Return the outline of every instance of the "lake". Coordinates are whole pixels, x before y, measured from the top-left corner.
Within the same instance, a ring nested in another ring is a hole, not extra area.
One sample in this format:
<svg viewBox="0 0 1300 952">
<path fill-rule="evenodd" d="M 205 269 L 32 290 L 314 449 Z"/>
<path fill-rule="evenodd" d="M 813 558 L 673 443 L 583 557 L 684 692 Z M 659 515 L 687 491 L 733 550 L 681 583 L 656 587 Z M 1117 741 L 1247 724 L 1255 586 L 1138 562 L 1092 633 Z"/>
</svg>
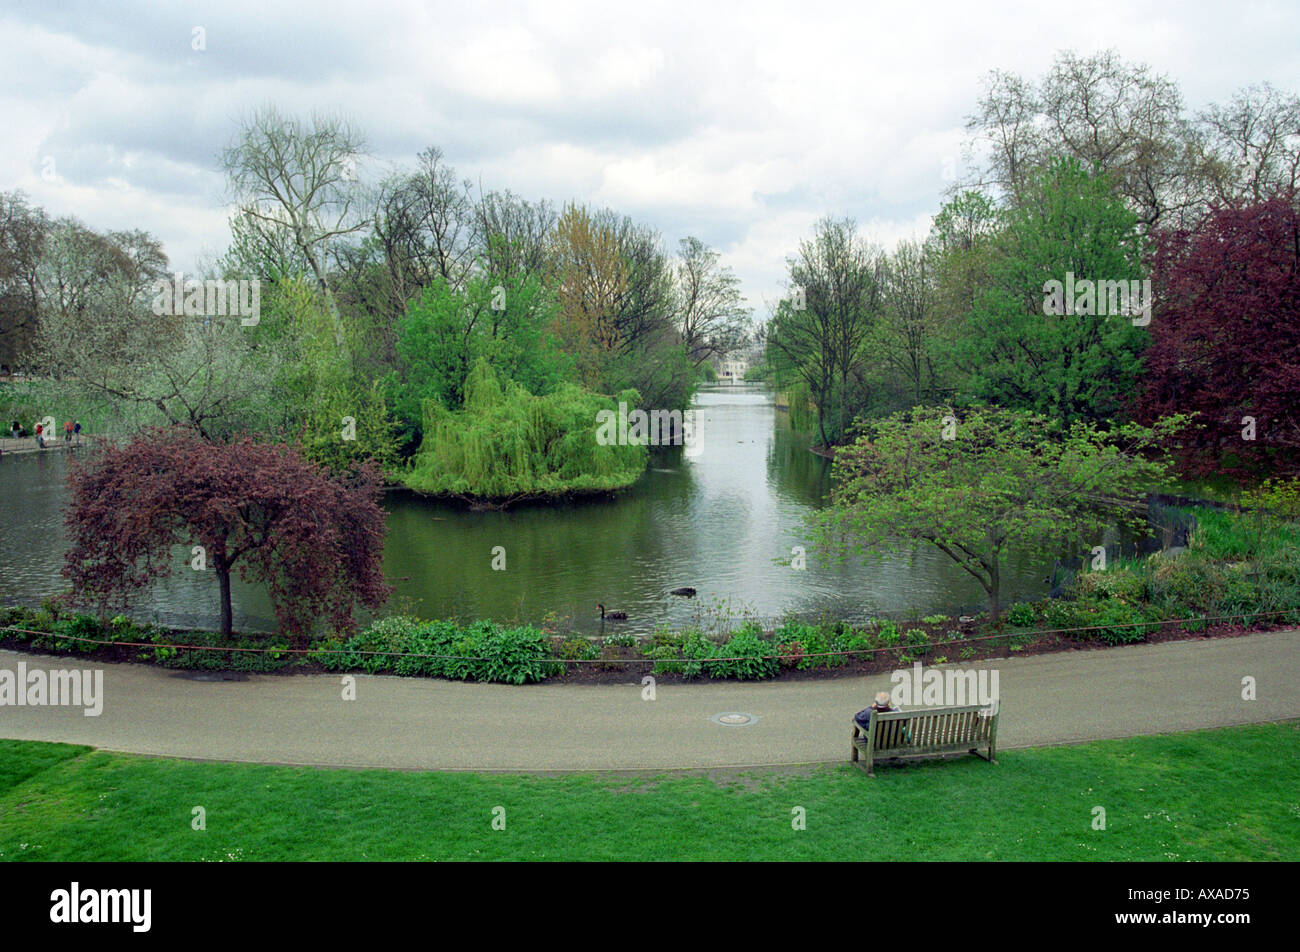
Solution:
<svg viewBox="0 0 1300 952">
<path fill-rule="evenodd" d="M 385 570 L 396 591 L 387 609 L 431 618 L 452 615 L 538 622 L 553 614 L 562 629 L 587 634 L 618 631 L 645 634 L 664 624 L 677 627 L 726 615 L 760 617 L 766 624 L 790 614 L 811 619 L 824 615 L 860 620 L 871 616 L 969 612 L 983 609 L 986 597 L 977 582 L 944 555 L 927 547 L 868 562 L 827 563 L 807 544 L 805 518 L 823 504 L 829 490 L 829 462 L 808 451 L 809 438 L 793 432 L 769 390 L 757 384 L 708 385 L 695 397 L 696 443 L 689 457 L 678 447 L 654 450 L 648 471 L 632 488 L 610 498 L 475 513 L 397 489 L 384 495 L 388 527 Z M 67 456 L 61 452 L 0 457 L 0 594 L 31 604 L 66 587 L 59 573 L 66 545 L 63 529 Z M 192 571 L 178 550 L 176 574 L 142 597 L 131 615 L 178 626 L 216 627 L 219 616 L 215 575 Z M 1004 569 L 1004 600 L 1045 593 L 1049 559 L 1011 559 Z M 266 593 L 236 580 L 233 591 L 235 628 L 274 630 L 274 617 Z M 597 603 L 628 613 L 628 621 L 600 623 Z M 794 546 L 807 547 L 805 570 L 790 567 Z M 698 589 L 694 599 L 670 596 L 667 591 L 684 585 Z M 505 570 L 493 570 L 494 548 L 503 547 Z"/>
</svg>

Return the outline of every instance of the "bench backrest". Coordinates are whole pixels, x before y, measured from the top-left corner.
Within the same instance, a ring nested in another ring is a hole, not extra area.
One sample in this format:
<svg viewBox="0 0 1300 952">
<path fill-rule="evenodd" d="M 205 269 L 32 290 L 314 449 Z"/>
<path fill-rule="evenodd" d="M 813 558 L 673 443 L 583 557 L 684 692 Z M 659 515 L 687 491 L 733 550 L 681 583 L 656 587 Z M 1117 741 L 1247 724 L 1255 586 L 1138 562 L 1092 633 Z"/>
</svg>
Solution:
<svg viewBox="0 0 1300 952">
<path fill-rule="evenodd" d="M 907 748 L 981 745 L 987 742 L 997 716 L 996 708 L 991 715 L 985 705 L 967 705 L 941 708 L 930 708 L 899 712 L 875 712 L 872 716 L 871 726 L 875 733 L 872 746 L 876 752 Z"/>
</svg>

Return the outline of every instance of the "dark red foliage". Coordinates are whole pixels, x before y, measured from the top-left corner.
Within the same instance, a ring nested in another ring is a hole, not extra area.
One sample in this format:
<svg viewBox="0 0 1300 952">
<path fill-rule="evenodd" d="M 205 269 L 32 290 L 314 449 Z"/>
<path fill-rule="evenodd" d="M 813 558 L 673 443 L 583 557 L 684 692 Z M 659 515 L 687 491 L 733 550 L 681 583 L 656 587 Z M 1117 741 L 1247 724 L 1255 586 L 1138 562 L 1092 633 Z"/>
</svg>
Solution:
<svg viewBox="0 0 1300 952">
<path fill-rule="evenodd" d="M 1155 308 L 1151 325 L 1152 343 L 1146 355 L 1144 385 L 1134 404 L 1135 417 L 1146 423 L 1172 413 L 1195 414 L 1203 429 L 1183 433 L 1182 464 L 1187 475 L 1204 476 L 1219 472 L 1244 480 L 1258 474 L 1300 476 L 1300 217 L 1293 202 L 1277 199 L 1263 204 L 1218 210 L 1195 232 L 1170 232 L 1157 237 L 1152 281 Z M 1246 416 L 1255 417 L 1255 441 L 1243 439 Z"/>
<path fill-rule="evenodd" d="M 71 544 L 62 573 L 72 582 L 74 597 L 89 598 L 101 604 L 125 605 L 131 593 L 172 571 L 174 546 L 204 546 L 207 566 L 222 587 L 222 633 L 230 634 L 229 575 L 236 566 L 244 580 L 267 586 L 282 628 L 298 637 L 310 632 L 314 618 L 323 617 L 338 629 L 350 628 L 356 602 L 377 608 L 389 594 L 381 573 L 385 515 L 379 504 L 380 476 L 371 464 L 339 477 L 303 459 L 294 447 L 243 440 L 232 444 L 214 444 L 185 429 L 148 430 L 122 446 L 107 446 L 87 462 L 74 465 L 69 476 L 71 504 L 66 518 Z"/>
</svg>

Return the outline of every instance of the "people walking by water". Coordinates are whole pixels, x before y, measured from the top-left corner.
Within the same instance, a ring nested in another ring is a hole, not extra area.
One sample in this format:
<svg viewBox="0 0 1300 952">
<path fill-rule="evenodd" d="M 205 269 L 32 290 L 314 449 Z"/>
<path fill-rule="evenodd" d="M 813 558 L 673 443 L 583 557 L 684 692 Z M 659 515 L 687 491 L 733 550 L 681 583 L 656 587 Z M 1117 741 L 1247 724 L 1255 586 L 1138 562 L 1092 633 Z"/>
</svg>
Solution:
<svg viewBox="0 0 1300 952">
<path fill-rule="evenodd" d="M 79 445 L 80 443 L 81 425 L 79 421 L 75 421 L 73 429 L 74 441 L 74 445 Z"/>
<path fill-rule="evenodd" d="M 72 420 L 66 420 L 64 426 L 65 443 L 71 446 L 74 426 Z"/>
<path fill-rule="evenodd" d="M 38 423 L 36 426 L 34 436 L 37 447 L 41 449 L 45 449 L 45 444 L 43 436 L 43 425 Z"/>
</svg>

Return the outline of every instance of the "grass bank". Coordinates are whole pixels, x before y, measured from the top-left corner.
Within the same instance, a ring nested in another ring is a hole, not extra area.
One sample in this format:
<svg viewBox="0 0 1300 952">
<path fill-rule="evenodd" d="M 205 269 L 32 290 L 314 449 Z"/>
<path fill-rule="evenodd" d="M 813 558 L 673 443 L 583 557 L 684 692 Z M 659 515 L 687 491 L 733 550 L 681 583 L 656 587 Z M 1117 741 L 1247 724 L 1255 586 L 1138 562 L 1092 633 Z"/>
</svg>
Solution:
<svg viewBox="0 0 1300 952">
<path fill-rule="evenodd" d="M 1000 753 L 998 766 L 974 758 L 883 769 L 871 780 L 846 763 L 798 772 L 631 777 L 604 775 L 532 776 L 337 770 L 203 763 L 117 754 L 60 744 L 0 740 L 0 861 L 283 860 L 1008 860 L 1289 860 L 1300 854 L 1300 721 Z M 195 807 L 203 807 L 206 830 L 194 830 Z M 1105 810 L 1105 829 L 1093 829 L 1097 806 Z M 492 828 L 499 809 L 504 808 L 505 830 Z M 806 829 L 794 828 L 801 809 Z"/>
</svg>

